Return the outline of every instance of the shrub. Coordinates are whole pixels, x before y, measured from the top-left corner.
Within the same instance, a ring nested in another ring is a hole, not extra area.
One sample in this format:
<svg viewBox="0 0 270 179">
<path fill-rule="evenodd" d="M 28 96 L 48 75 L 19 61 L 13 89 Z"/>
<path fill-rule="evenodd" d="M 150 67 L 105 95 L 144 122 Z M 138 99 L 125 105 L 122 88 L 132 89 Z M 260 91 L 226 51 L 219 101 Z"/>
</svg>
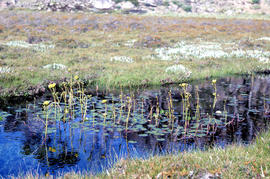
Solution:
<svg viewBox="0 0 270 179">
<path fill-rule="evenodd" d="M 189 5 L 184 6 L 182 7 L 184 11 L 189 12 L 193 11 L 192 10 L 192 7 Z"/>
<path fill-rule="evenodd" d="M 260 0 L 252 0 L 252 3 L 255 4 L 259 4 L 260 2 Z"/>
<path fill-rule="evenodd" d="M 169 6 L 170 5 L 169 1 L 164 1 L 163 4 L 163 6 Z"/>
<path fill-rule="evenodd" d="M 130 2 L 137 7 L 139 4 L 138 0 L 113 0 L 116 4 L 119 3 L 123 2 L 124 1 L 129 1 Z"/>
<path fill-rule="evenodd" d="M 139 4 L 138 0 L 128 0 L 135 5 L 137 7 Z"/>
<path fill-rule="evenodd" d="M 124 0 L 113 0 L 116 4 L 122 2 Z"/>
<path fill-rule="evenodd" d="M 178 8 L 183 6 L 183 5 L 180 1 L 174 0 L 171 2 L 176 5 Z"/>
</svg>

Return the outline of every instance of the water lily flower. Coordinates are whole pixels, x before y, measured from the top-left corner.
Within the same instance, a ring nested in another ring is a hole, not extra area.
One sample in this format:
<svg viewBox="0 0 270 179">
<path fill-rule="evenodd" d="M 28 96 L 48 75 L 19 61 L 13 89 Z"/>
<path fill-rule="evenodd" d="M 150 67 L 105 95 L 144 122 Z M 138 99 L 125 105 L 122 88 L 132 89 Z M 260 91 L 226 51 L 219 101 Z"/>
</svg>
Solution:
<svg viewBox="0 0 270 179">
<path fill-rule="evenodd" d="M 48 87 L 50 89 L 54 88 L 56 85 L 56 83 L 51 83 L 53 84 L 49 84 Z"/>
</svg>

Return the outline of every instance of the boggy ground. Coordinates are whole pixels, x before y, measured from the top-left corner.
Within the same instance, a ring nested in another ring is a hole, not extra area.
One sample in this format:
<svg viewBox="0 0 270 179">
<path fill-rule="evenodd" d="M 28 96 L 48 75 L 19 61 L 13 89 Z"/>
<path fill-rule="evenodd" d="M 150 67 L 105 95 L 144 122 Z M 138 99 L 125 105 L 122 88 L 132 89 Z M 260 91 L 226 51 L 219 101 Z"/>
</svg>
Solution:
<svg viewBox="0 0 270 179">
<path fill-rule="evenodd" d="M 225 149 L 217 148 L 210 149 L 206 151 L 198 151 L 183 153 L 176 155 L 155 156 L 145 160 L 137 159 L 122 160 L 115 165 L 112 169 L 96 176 L 85 173 L 82 174 L 73 172 L 65 174 L 58 178 L 113 178 L 155 178 L 159 179 L 166 178 L 240 178 L 269 178 L 270 174 L 269 168 L 270 164 L 269 158 L 270 132 L 258 136 L 255 142 L 249 146 L 242 146 L 236 145 L 230 146 Z M 24 176 L 20 176 L 17 178 L 48 178 L 49 174 L 45 177 L 34 173 Z"/>
<path fill-rule="evenodd" d="M 78 75 L 91 87 L 108 88 L 148 85 L 159 85 L 203 78 L 223 76 L 240 73 L 251 73 L 257 71 L 269 71 L 269 54 L 270 48 L 269 37 L 270 21 L 264 20 L 252 20 L 228 19 L 163 17 L 102 14 L 98 15 L 21 11 L 6 11 L 0 13 L 0 84 L 1 96 L 22 96 L 33 95 L 45 92 L 49 83 L 54 81 L 59 83 L 72 75 Z M 145 160 L 120 161 L 111 171 L 96 177 L 121 178 L 136 178 L 195 177 L 213 176 L 227 178 L 236 178 L 269 177 L 269 133 L 258 137 L 256 142 L 252 145 L 247 147 L 239 146 L 232 146 L 223 150 L 214 148 L 205 152 L 201 151 L 169 156 L 155 157 Z M 71 173 L 63 176 L 67 178 L 86 178 L 87 175 Z M 27 175 L 28 178 L 41 178 L 42 176 Z"/>
<path fill-rule="evenodd" d="M 1 97 L 12 96 L 29 96 L 44 93 L 49 83 L 53 81 L 59 83 L 71 75 L 78 75 L 91 88 L 115 88 L 133 86 L 161 85 L 169 83 L 176 83 L 189 80 L 243 73 L 250 73 L 256 71 L 265 71 L 269 69 L 270 45 L 269 41 L 270 33 L 270 21 L 266 20 L 232 19 L 166 17 L 110 14 L 64 13 L 28 11 L 1 11 L 0 18 L 0 92 Z"/>
</svg>

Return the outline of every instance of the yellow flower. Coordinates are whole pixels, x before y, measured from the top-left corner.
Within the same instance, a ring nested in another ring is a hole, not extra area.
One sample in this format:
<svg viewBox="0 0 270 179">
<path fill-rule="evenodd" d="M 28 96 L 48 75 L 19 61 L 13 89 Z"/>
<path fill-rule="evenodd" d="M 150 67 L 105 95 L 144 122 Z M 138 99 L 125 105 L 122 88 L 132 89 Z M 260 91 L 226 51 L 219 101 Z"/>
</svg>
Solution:
<svg viewBox="0 0 270 179">
<path fill-rule="evenodd" d="M 50 101 L 44 101 L 43 104 L 43 106 L 48 106 L 50 103 Z"/>
<path fill-rule="evenodd" d="M 71 70 L 72 69 L 68 68 L 68 72 L 71 72 Z"/>
<path fill-rule="evenodd" d="M 78 80 L 79 78 L 78 74 L 77 76 L 76 74 L 74 77 L 75 80 Z"/>
<path fill-rule="evenodd" d="M 49 147 L 49 151 L 53 152 L 57 152 L 55 151 L 57 150 L 51 147 Z"/>
<path fill-rule="evenodd" d="M 54 88 L 56 85 L 56 83 L 51 83 L 53 84 L 49 84 L 48 87 L 50 89 Z"/>
<path fill-rule="evenodd" d="M 214 84 L 216 84 L 216 79 L 213 79 L 212 82 Z"/>
<path fill-rule="evenodd" d="M 70 110 L 66 109 L 64 111 L 65 114 L 69 113 L 69 111 Z"/>
<path fill-rule="evenodd" d="M 180 84 L 181 87 L 185 87 L 189 84 L 185 83 Z"/>
<path fill-rule="evenodd" d="M 185 96 L 187 98 L 191 97 L 191 95 L 188 91 L 187 93 L 186 91 Z"/>
<path fill-rule="evenodd" d="M 102 100 L 102 104 L 107 103 L 107 100 Z"/>
</svg>

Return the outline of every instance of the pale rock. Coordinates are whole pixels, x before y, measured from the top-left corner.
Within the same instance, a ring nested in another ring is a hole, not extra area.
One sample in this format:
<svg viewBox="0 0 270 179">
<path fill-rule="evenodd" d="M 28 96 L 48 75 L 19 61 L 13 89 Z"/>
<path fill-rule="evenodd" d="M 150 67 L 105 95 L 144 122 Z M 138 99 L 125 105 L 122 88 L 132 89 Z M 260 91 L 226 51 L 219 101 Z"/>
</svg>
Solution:
<svg viewBox="0 0 270 179">
<path fill-rule="evenodd" d="M 98 9 L 102 9 L 100 10 L 105 9 L 109 9 L 113 8 L 114 4 L 115 3 L 111 0 L 93 0 L 92 4 L 94 8 Z"/>
<path fill-rule="evenodd" d="M 121 8 L 123 10 L 127 10 L 134 9 L 135 8 L 134 4 L 129 1 L 124 1 L 126 2 L 122 2 L 118 4 Z"/>
<path fill-rule="evenodd" d="M 49 64 L 42 67 L 45 69 L 58 70 L 62 70 L 68 68 L 64 65 L 62 64 L 58 64 L 54 63 L 53 64 Z"/>
</svg>

